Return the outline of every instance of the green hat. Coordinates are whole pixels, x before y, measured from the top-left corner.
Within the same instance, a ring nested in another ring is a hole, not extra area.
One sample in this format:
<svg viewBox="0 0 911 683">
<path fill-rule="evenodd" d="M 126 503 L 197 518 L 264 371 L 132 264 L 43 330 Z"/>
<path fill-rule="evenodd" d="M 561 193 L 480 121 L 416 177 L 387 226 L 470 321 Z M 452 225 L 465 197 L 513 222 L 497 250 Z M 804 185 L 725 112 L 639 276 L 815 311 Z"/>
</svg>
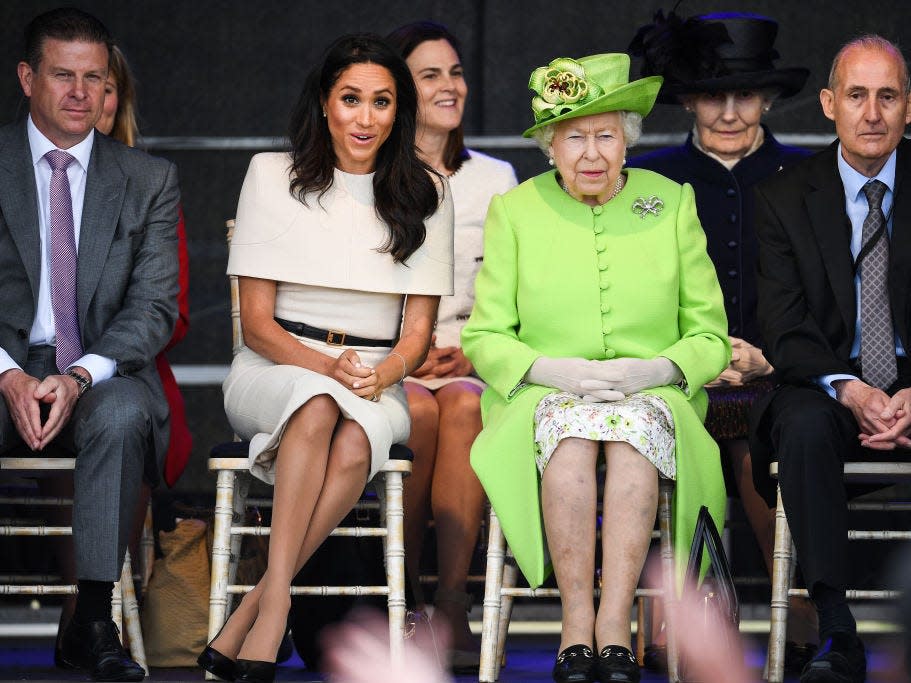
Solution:
<svg viewBox="0 0 911 683">
<path fill-rule="evenodd" d="M 652 109 L 663 80 L 661 76 L 652 76 L 629 82 L 630 57 L 624 53 L 608 53 L 584 57 L 577 60 L 566 58 L 557 58 L 546 66 L 537 68 L 530 76 L 528 87 L 536 93 L 531 103 L 536 123 L 522 134 L 530 138 L 535 130 L 567 119 L 613 111 L 627 110 L 646 116 Z"/>
</svg>

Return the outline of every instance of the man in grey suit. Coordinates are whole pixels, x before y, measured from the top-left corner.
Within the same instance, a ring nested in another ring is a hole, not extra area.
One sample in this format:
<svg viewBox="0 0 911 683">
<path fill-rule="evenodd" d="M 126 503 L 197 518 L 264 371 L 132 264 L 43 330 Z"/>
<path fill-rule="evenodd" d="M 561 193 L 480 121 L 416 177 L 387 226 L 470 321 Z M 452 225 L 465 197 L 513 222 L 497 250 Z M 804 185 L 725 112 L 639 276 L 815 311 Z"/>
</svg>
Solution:
<svg viewBox="0 0 911 683">
<path fill-rule="evenodd" d="M 176 222 L 179 195 L 174 165 L 117 143 L 93 130 L 102 110 L 112 39 L 99 20 L 74 8 L 52 10 L 35 18 L 26 29 L 26 59 L 18 65 L 19 80 L 30 105 L 28 120 L 0 128 L 0 397 L 0 453 L 25 446 L 40 458 L 50 446 L 76 454 L 73 530 L 79 591 L 74 616 L 62 639 L 63 662 L 90 671 L 95 680 L 142 680 L 144 673 L 122 648 L 110 612 L 113 583 L 119 576 L 132 521 L 133 509 L 143 476 L 155 485 L 168 440 L 168 409 L 153 361 L 171 335 L 177 315 L 178 267 Z"/>
</svg>

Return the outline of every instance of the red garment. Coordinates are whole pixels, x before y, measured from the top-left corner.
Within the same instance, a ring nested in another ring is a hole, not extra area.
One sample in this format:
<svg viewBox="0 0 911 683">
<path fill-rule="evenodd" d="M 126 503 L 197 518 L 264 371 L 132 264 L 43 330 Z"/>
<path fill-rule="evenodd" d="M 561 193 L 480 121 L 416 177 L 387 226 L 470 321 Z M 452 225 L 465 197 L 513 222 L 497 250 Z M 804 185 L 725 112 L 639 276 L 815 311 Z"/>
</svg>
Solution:
<svg viewBox="0 0 911 683">
<path fill-rule="evenodd" d="M 180 206 L 178 225 L 179 283 L 178 302 L 179 316 L 171 339 L 163 351 L 156 356 L 156 364 L 170 412 L 170 439 L 164 467 L 164 478 L 169 487 L 173 487 L 185 468 L 189 459 L 192 447 L 192 437 L 188 425 L 183 398 L 165 353 L 183 339 L 187 333 L 189 325 L 189 305 L 188 300 L 189 278 L 189 263 L 183 212 Z"/>
</svg>

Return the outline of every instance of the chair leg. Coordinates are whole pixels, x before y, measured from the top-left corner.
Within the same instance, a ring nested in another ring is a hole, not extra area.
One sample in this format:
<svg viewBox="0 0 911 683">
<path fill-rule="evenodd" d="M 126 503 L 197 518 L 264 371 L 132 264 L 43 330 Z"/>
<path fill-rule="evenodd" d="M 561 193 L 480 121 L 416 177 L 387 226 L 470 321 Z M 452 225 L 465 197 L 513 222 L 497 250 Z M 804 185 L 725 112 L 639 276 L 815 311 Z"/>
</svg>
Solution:
<svg viewBox="0 0 911 683">
<path fill-rule="evenodd" d="M 141 586 L 143 593 L 146 591 L 153 567 L 154 561 L 154 538 L 152 514 L 152 505 L 150 500 L 147 508 L 140 539 L 140 544 L 139 571 L 141 578 Z"/>
<path fill-rule="evenodd" d="M 678 655 L 674 622 L 674 618 L 677 602 L 677 569 L 675 563 L 671 537 L 672 533 L 671 518 L 673 487 L 672 482 L 662 480 L 660 484 L 658 513 L 660 538 L 660 551 L 664 588 L 665 617 L 666 629 L 668 669 L 668 679 L 670 683 L 675 683 L 679 682 Z"/>
<path fill-rule="evenodd" d="M 213 543 L 211 567 L 209 618 L 207 642 L 214 638 L 226 621 L 228 601 L 227 587 L 229 582 L 229 565 L 231 561 L 231 537 L 230 530 L 235 496 L 236 474 L 229 470 L 220 470 L 217 475 L 216 496 L 213 525 Z M 215 680 L 211 675 L 207 673 L 206 680 Z"/>
<path fill-rule="evenodd" d="M 149 670 L 147 665 L 138 607 L 133 583 L 131 559 L 127 550 L 122 570 L 120 584 L 125 631 L 129 638 L 129 649 L 133 660 L 143 668 L 148 675 Z"/>
<path fill-rule="evenodd" d="M 770 618 L 770 629 L 765 679 L 772 683 L 782 683 L 784 676 L 784 661 L 788 605 L 788 594 L 792 565 L 792 540 L 779 485 L 777 498 L 773 561 L 772 592 Z"/>
<path fill-rule="evenodd" d="M 498 678 L 500 668 L 505 664 L 505 643 L 511 619 L 511 614 L 514 603 L 514 597 L 510 595 L 503 595 L 501 590 L 501 602 L 500 613 L 497 636 L 497 648 L 495 661 L 496 673 L 496 677 Z M 518 571 L 517 567 L 511 562 L 504 562 L 502 588 L 513 588 L 516 586 Z"/>
<path fill-rule="evenodd" d="M 479 683 L 494 683 L 498 677 L 499 662 L 497 660 L 498 640 L 501 606 L 501 589 L 503 582 L 505 547 L 505 540 L 496 514 L 492 508 L 489 516 L 487 561 L 483 607 L 482 636 L 479 676 Z"/>
<path fill-rule="evenodd" d="M 635 654 L 641 665 L 644 659 L 646 640 L 646 636 L 650 637 L 651 631 L 651 606 L 650 598 L 646 596 L 636 598 L 637 622 L 637 628 L 635 644 Z"/>
<path fill-rule="evenodd" d="M 387 576 L 390 649 L 390 654 L 394 663 L 400 661 L 403 654 L 406 607 L 405 588 L 404 516 L 403 503 L 403 478 L 401 472 L 385 472 L 385 518 L 386 524 L 385 563 Z"/>
<path fill-rule="evenodd" d="M 252 475 L 242 472 L 235 475 L 233 489 L 232 522 L 241 526 L 246 523 L 246 504 Z M 235 584 L 237 571 L 242 548 L 243 537 L 239 535 L 230 535 L 230 559 L 228 567 L 228 585 Z M 234 595 L 228 594 L 226 608 L 226 614 L 230 614 L 233 610 Z"/>
<path fill-rule="evenodd" d="M 120 633 L 121 642 L 124 642 L 123 631 L 123 583 L 122 578 L 123 574 L 121 574 L 121 579 L 115 582 L 113 588 L 112 595 L 111 618 Z"/>
</svg>

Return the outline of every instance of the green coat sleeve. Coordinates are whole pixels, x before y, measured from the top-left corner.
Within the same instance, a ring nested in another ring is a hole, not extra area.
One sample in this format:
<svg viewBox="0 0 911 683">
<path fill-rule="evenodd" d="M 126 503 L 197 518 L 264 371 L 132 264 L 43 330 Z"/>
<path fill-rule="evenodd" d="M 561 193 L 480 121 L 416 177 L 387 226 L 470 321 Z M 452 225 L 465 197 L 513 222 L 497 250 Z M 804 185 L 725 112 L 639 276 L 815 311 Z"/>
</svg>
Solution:
<svg viewBox="0 0 911 683">
<path fill-rule="evenodd" d="M 536 358 L 542 355 L 519 339 L 519 318 L 517 306 L 518 268 L 518 250 L 514 226 L 507 213 L 505 202 L 501 196 L 493 196 L 484 227 L 484 260 L 475 282 L 475 301 L 472 313 L 462 332 L 463 351 L 473 364 L 479 376 L 494 390 L 508 402 L 517 395 L 525 374 Z"/>
</svg>

